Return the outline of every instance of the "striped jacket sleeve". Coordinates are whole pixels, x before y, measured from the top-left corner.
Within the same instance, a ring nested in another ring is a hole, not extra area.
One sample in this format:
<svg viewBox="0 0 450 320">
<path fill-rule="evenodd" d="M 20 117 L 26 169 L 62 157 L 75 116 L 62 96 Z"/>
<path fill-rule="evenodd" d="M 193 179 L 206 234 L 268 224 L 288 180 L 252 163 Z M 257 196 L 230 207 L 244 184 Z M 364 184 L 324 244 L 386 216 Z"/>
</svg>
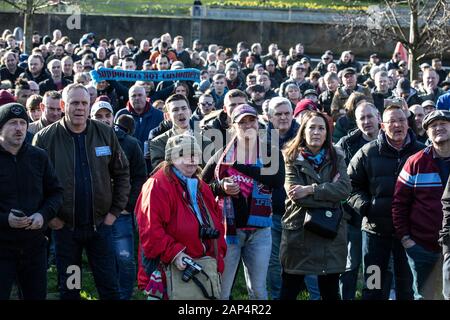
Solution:
<svg viewBox="0 0 450 320">
<path fill-rule="evenodd" d="M 393 223 L 396 235 L 400 239 L 404 236 L 409 234 L 410 225 L 409 217 L 412 203 L 412 198 L 414 195 L 414 179 L 415 173 L 412 172 L 414 168 L 412 158 L 410 157 L 405 164 L 396 182 L 394 194 L 392 202 L 392 213 Z"/>
</svg>

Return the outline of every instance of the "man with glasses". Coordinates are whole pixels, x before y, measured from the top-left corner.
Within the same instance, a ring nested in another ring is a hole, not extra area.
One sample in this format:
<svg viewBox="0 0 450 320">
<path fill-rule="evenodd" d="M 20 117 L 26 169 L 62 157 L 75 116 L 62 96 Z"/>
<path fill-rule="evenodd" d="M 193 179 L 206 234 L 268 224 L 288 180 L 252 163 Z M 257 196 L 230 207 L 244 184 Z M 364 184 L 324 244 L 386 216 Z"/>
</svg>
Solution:
<svg viewBox="0 0 450 320">
<path fill-rule="evenodd" d="M 302 94 L 303 95 L 306 90 L 310 89 L 314 89 L 314 88 L 305 78 L 307 70 L 301 62 L 297 62 L 293 64 L 291 71 L 290 77 L 287 81 L 283 82 L 280 86 L 280 92 L 285 92 L 285 87 L 289 84 L 293 83 L 297 85 L 299 87 Z"/>
<path fill-rule="evenodd" d="M 357 84 L 357 79 L 356 70 L 353 68 L 347 68 L 342 71 L 342 85 L 337 91 L 333 98 L 331 106 L 331 114 L 335 122 L 342 114 L 343 114 L 341 110 L 343 110 L 344 106 L 350 95 L 354 92 L 360 92 L 366 96 L 366 101 L 373 103 L 373 99 L 371 94 L 369 88 Z"/>
<path fill-rule="evenodd" d="M 314 70 L 319 72 L 321 76 L 324 76 L 327 72 L 328 65 L 332 62 L 333 62 L 333 56 L 329 54 L 326 53 L 321 56 L 321 61 L 319 62 Z"/>
<path fill-rule="evenodd" d="M 395 274 L 396 296 L 398 300 L 413 300 L 412 286 L 413 280 L 406 255 L 400 240 L 395 237 L 391 209 L 393 195 L 396 181 L 408 157 L 422 149 L 424 145 L 417 141 L 413 131 L 408 128 L 407 117 L 401 107 L 396 105 L 389 105 L 385 110 L 382 117 L 381 131 L 377 139 L 363 146 L 355 155 L 349 164 L 348 171 L 353 190 L 347 202 L 362 218 L 362 240 L 364 283 L 362 298 L 366 300 L 387 300 L 390 284 L 386 279 L 390 257 L 393 256 Z"/>
<path fill-rule="evenodd" d="M 208 93 L 204 93 L 199 97 L 199 101 L 197 107 L 194 111 L 191 117 L 191 120 L 195 122 L 198 121 L 202 120 L 205 116 L 209 114 L 214 110 L 215 110 L 215 106 L 213 97 Z"/>
</svg>

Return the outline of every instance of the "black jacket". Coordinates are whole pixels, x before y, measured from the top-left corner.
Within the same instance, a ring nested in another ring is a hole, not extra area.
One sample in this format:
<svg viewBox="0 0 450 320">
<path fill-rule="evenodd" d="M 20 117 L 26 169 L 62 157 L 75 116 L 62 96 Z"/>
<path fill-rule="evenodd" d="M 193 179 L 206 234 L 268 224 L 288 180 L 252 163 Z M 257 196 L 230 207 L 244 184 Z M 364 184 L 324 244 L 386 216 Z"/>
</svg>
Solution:
<svg viewBox="0 0 450 320">
<path fill-rule="evenodd" d="M 41 95 L 43 96 L 46 92 L 50 91 L 57 90 L 56 84 L 55 84 L 53 79 L 51 78 L 49 78 L 39 83 L 40 96 Z M 62 78 L 62 87 L 64 88 L 68 85 L 72 83 L 72 82 L 65 78 Z"/>
<path fill-rule="evenodd" d="M 380 113 L 380 115 L 383 113 L 384 109 L 384 99 L 385 99 L 389 98 L 392 94 L 391 90 L 384 94 L 376 90 L 376 88 L 373 88 L 371 92 L 374 103 L 375 107 L 376 106 Z"/>
<path fill-rule="evenodd" d="M 39 148 L 30 145 L 24 142 L 16 157 L 0 146 L 0 246 L 18 246 L 38 240 L 43 237 L 43 232 L 49 220 L 54 218 L 62 203 L 63 199 L 63 190 L 57 177 L 54 169 L 45 151 Z M 15 229 L 10 227 L 8 220 L 9 213 L 12 208 L 23 210 L 28 217 L 37 212 L 40 212 L 44 219 L 44 227 L 38 230 Z"/>
<path fill-rule="evenodd" d="M 10 73 L 6 66 L 1 68 L 0 69 L 0 79 L 1 81 L 5 80 L 9 80 L 14 85 L 15 82 L 22 72 L 23 73 L 25 70 L 21 67 L 17 66 L 16 70 L 14 74 Z"/>
<path fill-rule="evenodd" d="M 135 205 L 143 184 L 145 183 L 147 176 L 146 164 L 145 162 L 143 153 L 140 147 L 137 139 L 127 134 L 127 133 L 117 126 L 115 126 L 114 129 L 120 145 L 126 156 L 129 163 L 130 173 L 130 180 L 131 188 L 128 202 L 125 208 L 126 211 L 133 213 L 134 211 Z"/>
<path fill-rule="evenodd" d="M 52 77 L 51 76 L 51 75 L 44 70 L 42 70 L 40 74 L 36 77 L 33 77 L 31 73 L 27 68 L 20 76 L 21 78 L 25 78 L 31 81 L 31 80 L 36 82 L 38 84 Z"/>
<path fill-rule="evenodd" d="M 134 54 L 133 58 L 135 61 L 137 70 L 142 70 L 144 61 L 149 59 L 152 52 L 150 50 L 146 52 L 140 50 L 135 54 Z"/>
<path fill-rule="evenodd" d="M 362 230 L 384 236 L 390 236 L 394 234 L 391 210 L 391 204 L 397 178 L 401 171 L 404 164 L 409 156 L 424 148 L 423 144 L 417 141 L 411 129 L 408 129 L 408 134 L 410 141 L 401 151 L 398 151 L 388 144 L 385 134 L 382 130 L 377 139 L 363 146 L 355 155 L 352 159 L 348 168 L 349 176 L 351 180 L 353 190 L 348 200 L 350 206 L 363 217 Z"/>
</svg>

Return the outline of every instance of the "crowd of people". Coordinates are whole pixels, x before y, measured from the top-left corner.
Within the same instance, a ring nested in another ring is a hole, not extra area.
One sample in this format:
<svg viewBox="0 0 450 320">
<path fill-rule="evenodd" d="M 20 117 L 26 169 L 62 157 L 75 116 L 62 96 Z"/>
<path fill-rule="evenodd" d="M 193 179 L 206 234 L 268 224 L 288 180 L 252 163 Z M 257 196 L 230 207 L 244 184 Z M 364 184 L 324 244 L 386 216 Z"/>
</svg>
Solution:
<svg viewBox="0 0 450 320">
<path fill-rule="evenodd" d="M 73 283 L 73 266 L 82 267 L 82 258 L 85 251 L 100 299 L 133 299 L 136 287 L 152 299 L 167 299 L 166 266 L 185 270 L 189 261 L 207 256 L 214 258 L 221 277 L 220 299 L 232 299 L 237 276 L 242 265 L 249 299 L 294 299 L 305 289 L 312 300 L 356 300 L 358 283 L 362 281 L 362 300 L 450 299 L 450 76 L 439 58 L 421 64 L 417 79 L 410 80 L 410 70 L 398 51 L 385 63 L 374 52 L 363 65 L 350 50 L 337 54 L 327 49 L 316 65 L 300 42 L 282 49 L 272 42 L 265 53 L 260 43 L 239 42 L 235 49 L 196 40 L 186 49 L 183 37 L 164 34 L 157 38 L 141 40 L 138 47 L 135 38 L 97 39 L 94 33 L 85 34 L 77 41 L 54 29 L 52 36 L 32 33 L 32 52 L 24 52 L 20 29 L 4 30 L 0 40 L 0 299 L 9 299 L 14 286 L 22 299 L 46 299 L 48 267 L 56 264 L 60 299 L 80 299 L 80 286 Z M 164 72 L 191 68 L 200 70 L 199 81 L 152 81 L 92 80 L 91 71 L 102 68 Z M 332 236 L 310 225 L 324 213 L 328 217 L 339 217 Z"/>
</svg>

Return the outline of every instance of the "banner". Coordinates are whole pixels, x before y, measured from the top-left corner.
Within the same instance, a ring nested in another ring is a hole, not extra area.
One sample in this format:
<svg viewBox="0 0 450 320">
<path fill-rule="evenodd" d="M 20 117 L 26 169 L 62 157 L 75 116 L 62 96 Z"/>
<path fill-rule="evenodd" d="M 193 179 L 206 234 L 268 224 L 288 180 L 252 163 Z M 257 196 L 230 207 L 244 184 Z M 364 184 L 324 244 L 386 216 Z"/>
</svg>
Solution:
<svg viewBox="0 0 450 320">
<path fill-rule="evenodd" d="M 181 69 L 175 70 L 153 71 L 141 71 L 143 70 L 135 71 L 129 71 L 117 69 L 105 68 L 101 68 L 98 70 L 93 70 L 89 72 L 93 80 L 97 83 L 104 80 L 127 81 L 133 82 L 138 81 L 153 81 L 157 82 L 162 81 L 175 81 L 179 80 L 199 82 L 200 80 L 200 71 L 197 69 Z"/>
</svg>

